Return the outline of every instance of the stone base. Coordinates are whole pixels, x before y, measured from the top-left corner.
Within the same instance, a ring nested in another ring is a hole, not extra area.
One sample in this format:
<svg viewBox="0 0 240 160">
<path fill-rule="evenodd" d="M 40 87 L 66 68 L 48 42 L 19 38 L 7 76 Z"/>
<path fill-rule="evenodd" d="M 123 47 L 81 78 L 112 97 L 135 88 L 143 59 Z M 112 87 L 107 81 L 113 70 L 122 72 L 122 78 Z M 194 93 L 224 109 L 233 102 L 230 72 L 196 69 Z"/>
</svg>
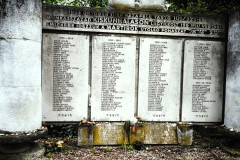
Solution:
<svg viewBox="0 0 240 160">
<path fill-rule="evenodd" d="M 8 154 L 6 154 L 0 153 L 0 160 L 30 160 L 34 159 L 43 158 L 45 150 L 44 148 L 39 146 L 38 144 L 35 144 L 31 146 L 31 149 L 22 153 Z M 8 152 L 10 150 L 6 150 L 5 146 L 3 150 Z M 11 150 L 10 152 L 12 152 Z"/>
<path fill-rule="evenodd" d="M 177 137 L 177 123 L 152 123 L 148 122 L 138 123 L 133 126 L 126 122 L 97 122 L 94 126 L 90 126 L 84 125 L 79 127 L 78 134 L 78 146 L 104 145 L 116 145 L 129 144 L 133 144 L 137 142 L 141 142 L 143 144 L 178 144 Z"/>
<path fill-rule="evenodd" d="M 177 125 L 177 129 L 178 143 L 181 145 L 192 145 L 193 137 L 193 128 L 192 124 L 188 123 L 184 123 L 180 122 Z"/>
<path fill-rule="evenodd" d="M 85 124 L 87 125 L 83 125 L 79 126 L 78 131 L 78 144 L 76 145 L 81 146 L 89 146 L 93 145 L 93 127 L 94 129 L 93 125 Z"/>
<path fill-rule="evenodd" d="M 112 123 L 108 122 L 106 123 L 98 123 L 94 126 L 93 139 L 93 145 L 117 145 L 128 144 L 128 140 L 127 133 L 124 128 L 125 123 L 124 122 L 120 123 L 122 122 L 116 123 L 118 122 Z"/>
<path fill-rule="evenodd" d="M 144 122 L 146 123 L 141 123 L 137 124 L 136 133 L 130 133 L 130 142 L 132 145 L 135 141 L 139 141 L 143 143 L 144 144 L 178 144 L 176 131 L 176 127 L 177 127 L 176 123 L 156 123 Z"/>
</svg>

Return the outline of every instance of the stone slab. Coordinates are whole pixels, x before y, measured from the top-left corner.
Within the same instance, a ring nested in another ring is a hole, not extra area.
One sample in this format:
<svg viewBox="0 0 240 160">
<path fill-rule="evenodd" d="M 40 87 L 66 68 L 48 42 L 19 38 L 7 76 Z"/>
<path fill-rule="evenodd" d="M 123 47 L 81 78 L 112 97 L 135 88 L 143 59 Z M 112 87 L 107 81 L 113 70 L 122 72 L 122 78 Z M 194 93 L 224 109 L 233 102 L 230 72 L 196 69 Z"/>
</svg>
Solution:
<svg viewBox="0 0 240 160">
<path fill-rule="evenodd" d="M 184 67 L 183 88 L 182 113 L 182 121 L 201 122 L 222 122 L 223 97 L 223 91 L 224 63 L 225 43 L 217 41 L 205 41 L 187 40 L 185 43 Z"/>
<path fill-rule="evenodd" d="M 150 38 L 140 38 L 140 49 L 139 72 L 139 79 L 138 102 L 138 116 L 144 121 L 179 121 L 180 103 L 180 97 L 181 75 L 182 55 L 182 51 L 183 41 L 179 40 Z"/>
<path fill-rule="evenodd" d="M 180 36 L 199 37 L 203 37 L 222 38 L 226 37 L 226 20 L 227 16 L 215 17 L 206 16 L 198 15 L 179 15 L 170 13 L 166 13 L 143 11 L 138 11 L 128 10 L 127 12 L 124 10 L 116 10 L 98 9 L 94 9 L 69 7 L 49 6 L 45 6 L 43 9 L 43 28 L 53 30 L 62 30 L 79 31 L 88 32 L 113 33 L 134 34 L 155 35 Z M 133 1 L 129 1 L 125 4 L 129 5 Z"/>
<path fill-rule="evenodd" d="M 132 144 L 137 140 L 143 142 L 143 144 L 178 144 L 176 131 L 177 127 L 177 124 L 175 123 L 151 123 L 145 122 L 140 126 L 138 127 L 135 134 L 130 133 L 130 143 Z"/>
<path fill-rule="evenodd" d="M 88 98 L 88 91 L 89 63 L 89 36 L 83 35 L 54 34 L 53 34 L 45 33 L 43 35 L 43 63 L 42 76 L 43 108 L 43 121 L 81 121 L 84 117 L 87 118 Z"/>
<path fill-rule="evenodd" d="M 42 124 L 41 109 L 41 87 L 27 87 L 23 86 L 25 87 L 0 87 L 0 104 L 1 108 L 0 115 L 2 120 L 0 122 L 0 130 L 11 132 L 27 132 L 41 128 Z"/>
<path fill-rule="evenodd" d="M 41 43 L 42 33 L 42 0 L 3 0 L 5 1 L 1 1 L 0 10 L 0 35 L 1 39 L 13 39 L 17 40 L 22 39 L 29 40 Z M 26 49 L 28 48 L 22 47 L 22 49 Z M 27 46 L 30 48 L 31 46 L 32 45 Z"/>
<path fill-rule="evenodd" d="M 1 53 L 0 58 L 0 87 L 19 87 L 17 86 L 24 87 L 30 87 L 35 86 L 40 87 L 41 85 L 41 43 L 22 39 L 16 40 L 17 39 L 12 39 L 4 40 L 0 39 L 0 49 Z"/>
<path fill-rule="evenodd" d="M 126 132 L 124 128 L 124 124 L 126 124 L 122 122 L 114 123 L 110 123 L 106 122 L 104 123 L 98 123 L 94 126 L 93 139 L 94 139 L 93 142 L 94 145 L 117 145 L 128 144 L 128 138 Z"/>
<path fill-rule="evenodd" d="M 78 127 L 78 146 L 92 146 L 93 144 L 93 133 L 94 127 L 91 125 L 82 125 Z"/>
<path fill-rule="evenodd" d="M 129 120 L 134 118 L 135 96 L 135 74 L 136 52 L 136 37 L 126 37 L 104 36 L 93 36 L 92 68 L 92 84 L 91 107 L 91 120 L 96 121 L 124 121 Z"/>
<path fill-rule="evenodd" d="M 228 45 L 227 62 L 226 85 L 225 116 L 224 123 L 228 128 L 232 128 L 236 130 L 240 131 L 240 97 L 240 80 L 239 82 L 240 76 L 240 65 L 239 67 L 240 61 L 240 12 L 231 15 L 229 19 L 229 32 Z"/>
</svg>

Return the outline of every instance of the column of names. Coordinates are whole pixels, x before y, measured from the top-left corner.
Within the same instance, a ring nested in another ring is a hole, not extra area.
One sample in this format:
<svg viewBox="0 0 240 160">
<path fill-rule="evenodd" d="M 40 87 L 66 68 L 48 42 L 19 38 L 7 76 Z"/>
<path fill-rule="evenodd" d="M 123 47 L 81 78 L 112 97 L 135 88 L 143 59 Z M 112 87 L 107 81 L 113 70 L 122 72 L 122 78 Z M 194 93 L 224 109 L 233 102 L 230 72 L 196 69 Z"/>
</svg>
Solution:
<svg viewBox="0 0 240 160">
<path fill-rule="evenodd" d="M 117 121 L 128 120 L 134 116 L 135 87 L 135 72 L 136 50 L 136 37 L 121 37 L 99 36 L 93 36 L 93 50 L 92 85 L 92 119 L 98 121 Z"/>
</svg>

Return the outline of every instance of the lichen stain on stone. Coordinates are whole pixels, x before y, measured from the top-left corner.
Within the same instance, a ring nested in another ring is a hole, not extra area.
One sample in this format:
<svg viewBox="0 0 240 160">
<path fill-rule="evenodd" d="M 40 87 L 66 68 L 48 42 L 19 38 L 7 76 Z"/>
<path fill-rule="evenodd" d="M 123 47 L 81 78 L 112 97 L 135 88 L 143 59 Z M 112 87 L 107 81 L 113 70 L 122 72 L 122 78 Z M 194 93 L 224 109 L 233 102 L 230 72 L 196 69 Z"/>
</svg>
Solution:
<svg viewBox="0 0 240 160">
<path fill-rule="evenodd" d="M 192 125 L 184 124 L 182 125 L 178 125 L 177 130 L 178 139 L 178 143 L 181 145 L 192 145 L 193 134 L 193 130 Z"/>
<path fill-rule="evenodd" d="M 87 145 L 92 145 L 93 137 L 92 139 L 93 135 L 93 130 L 92 126 L 86 126 L 79 128 L 79 144 L 77 145 L 89 146 Z"/>
<path fill-rule="evenodd" d="M 130 134 L 130 142 L 128 143 L 132 144 L 136 141 L 139 141 L 143 143 L 144 141 L 145 133 L 144 128 L 142 125 L 141 127 L 137 127 L 136 132 L 135 134 L 130 133 L 129 136 Z"/>
<path fill-rule="evenodd" d="M 93 138 L 93 143 L 94 145 L 98 145 L 102 144 L 101 130 L 100 127 L 96 125 L 95 127 L 94 125 Z"/>
<path fill-rule="evenodd" d="M 7 14 L 6 13 L 6 7 L 7 3 L 6 5 L 6 0 L 2 0 L 4 1 L 0 1 L 0 19 L 4 18 Z"/>
<path fill-rule="evenodd" d="M 81 145 L 87 145 L 87 141 L 88 133 L 87 128 L 83 127 L 85 128 L 81 128 L 80 132 L 82 133 L 80 133 L 81 139 Z"/>
<path fill-rule="evenodd" d="M 19 10 L 25 3 L 25 1 L 23 0 L 17 0 L 17 4 L 16 5 Z"/>
</svg>

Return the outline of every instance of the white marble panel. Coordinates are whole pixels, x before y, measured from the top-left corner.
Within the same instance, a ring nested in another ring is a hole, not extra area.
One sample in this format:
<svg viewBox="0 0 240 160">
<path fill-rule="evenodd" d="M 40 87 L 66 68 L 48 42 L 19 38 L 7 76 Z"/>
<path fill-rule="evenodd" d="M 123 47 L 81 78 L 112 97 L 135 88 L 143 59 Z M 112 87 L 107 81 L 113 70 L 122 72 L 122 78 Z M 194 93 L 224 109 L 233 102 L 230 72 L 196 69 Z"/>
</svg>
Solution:
<svg viewBox="0 0 240 160">
<path fill-rule="evenodd" d="M 179 121 L 180 101 L 181 70 L 182 52 L 182 48 L 183 44 L 182 40 L 165 39 L 149 38 L 140 38 L 140 49 L 139 72 L 139 80 L 138 103 L 138 114 L 142 120 L 147 121 Z"/>
<path fill-rule="evenodd" d="M 42 75 L 43 107 L 43 121 L 81 121 L 84 117 L 87 118 L 88 98 L 89 58 L 89 36 L 81 35 L 55 34 L 49 34 L 45 33 L 43 36 L 43 68 Z"/>
<path fill-rule="evenodd" d="M 222 122 L 223 95 L 223 90 L 224 62 L 225 44 L 224 42 L 210 41 L 188 40 L 185 43 L 184 67 L 183 88 L 182 114 L 182 121 L 201 122 Z"/>
<path fill-rule="evenodd" d="M 134 115 L 135 93 L 135 75 L 136 53 L 136 37 L 125 37 L 103 36 L 94 36 L 93 39 L 92 67 L 92 86 L 91 109 L 91 119 L 95 121 L 125 121 L 131 119 Z"/>
</svg>

